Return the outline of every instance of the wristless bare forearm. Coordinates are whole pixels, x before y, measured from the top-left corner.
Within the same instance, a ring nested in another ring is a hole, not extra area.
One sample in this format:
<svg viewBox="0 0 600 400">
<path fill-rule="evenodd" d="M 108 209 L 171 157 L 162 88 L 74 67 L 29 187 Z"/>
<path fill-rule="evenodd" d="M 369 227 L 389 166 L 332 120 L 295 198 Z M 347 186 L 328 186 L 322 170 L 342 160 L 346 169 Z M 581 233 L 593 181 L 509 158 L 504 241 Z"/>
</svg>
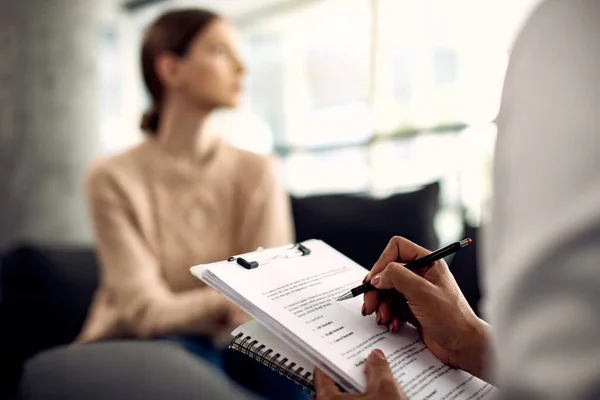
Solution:
<svg viewBox="0 0 600 400">
<path fill-rule="evenodd" d="M 478 318 L 473 324 L 468 335 L 465 335 L 468 339 L 465 346 L 457 357 L 459 361 L 459 368 L 485 381 L 490 382 L 491 377 L 489 371 L 489 367 L 491 363 L 489 359 L 491 350 L 492 330 L 491 326 L 481 319 Z"/>
</svg>

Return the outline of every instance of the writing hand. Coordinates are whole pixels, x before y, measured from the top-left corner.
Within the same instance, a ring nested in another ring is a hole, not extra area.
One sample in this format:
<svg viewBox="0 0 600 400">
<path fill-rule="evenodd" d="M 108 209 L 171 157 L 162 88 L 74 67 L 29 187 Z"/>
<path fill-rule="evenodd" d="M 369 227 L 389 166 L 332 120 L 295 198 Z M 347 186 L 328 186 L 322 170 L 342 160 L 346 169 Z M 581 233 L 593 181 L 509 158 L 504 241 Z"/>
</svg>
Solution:
<svg viewBox="0 0 600 400">
<path fill-rule="evenodd" d="M 366 392 L 362 394 L 351 393 L 342 393 L 336 385 L 334 381 L 323 372 L 317 368 L 314 372 L 314 381 L 317 400 L 408 400 L 398 385 L 393 376 L 387 361 L 383 353 L 379 350 L 374 350 L 369 356 L 365 363 L 365 371 L 367 382 Z"/>
<path fill-rule="evenodd" d="M 474 375 L 484 379 L 484 368 L 489 326 L 475 315 L 460 290 L 446 263 L 442 259 L 431 265 L 413 272 L 404 267 L 399 261 L 406 263 L 427 255 L 429 251 L 401 237 L 394 237 L 389 243 L 365 280 L 370 280 L 373 285 L 380 290 L 366 293 L 364 297 L 363 314 L 370 315 L 376 311 L 378 324 L 386 325 L 391 332 L 398 332 L 402 323 L 408 322 L 417 327 L 424 343 L 440 361 L 450 366 L 462 369 Z"/>
</svg>

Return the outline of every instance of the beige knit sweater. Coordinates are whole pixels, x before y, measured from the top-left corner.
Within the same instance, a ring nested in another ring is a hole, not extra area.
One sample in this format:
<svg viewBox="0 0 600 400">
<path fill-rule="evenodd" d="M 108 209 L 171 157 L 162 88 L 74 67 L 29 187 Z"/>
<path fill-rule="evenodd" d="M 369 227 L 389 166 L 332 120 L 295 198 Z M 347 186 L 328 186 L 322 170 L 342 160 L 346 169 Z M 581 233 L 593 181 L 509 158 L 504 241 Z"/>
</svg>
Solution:
<svg viewBox="0 0 600 400">
<path fill-rule="evenodd" d="M 230 256 L 263 247 L 282 245 L 293 242 L 293 230 L 288 199 L 269 159 L 234 147 L 214 137 L 198 159 L 192 162 L 179 159 L 170 154 L 159 142 L 149 139 L 129 151 L 102 161 L 91 167 L 86 180 L 86 192 L 96 236 L 97 249 L 101 266 L 100 285 L 84 327 L 77 341 L 84 342 L 127 337 L 148 338 L 180 333 L 202 333 L 216 293 L 190 274 L 189 268 L 193 265 L 226 259 Z"/>
</svg>

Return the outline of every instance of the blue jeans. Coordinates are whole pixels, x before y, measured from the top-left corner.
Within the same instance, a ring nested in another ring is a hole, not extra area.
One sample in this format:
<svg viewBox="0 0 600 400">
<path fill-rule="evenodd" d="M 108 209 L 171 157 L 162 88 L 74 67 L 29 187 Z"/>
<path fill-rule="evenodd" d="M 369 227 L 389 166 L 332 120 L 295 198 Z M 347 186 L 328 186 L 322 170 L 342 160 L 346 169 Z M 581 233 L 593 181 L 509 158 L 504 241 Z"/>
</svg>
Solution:
<svg viewBox="0 0 600 400">
<path fill-rule="evenodd" d="M 209 338 L 190 335 L 169 336 L 166 340 L 176 343 L 191 353 L 226 373 L 232 379 L 249 390 L 269 400 L 283 399 L 290 400 L 308 400 L 309 394 L 287 379 L 251 358 L 236 351 L 225 349 L 218 349 L 213 346 Z"/>
</svg>

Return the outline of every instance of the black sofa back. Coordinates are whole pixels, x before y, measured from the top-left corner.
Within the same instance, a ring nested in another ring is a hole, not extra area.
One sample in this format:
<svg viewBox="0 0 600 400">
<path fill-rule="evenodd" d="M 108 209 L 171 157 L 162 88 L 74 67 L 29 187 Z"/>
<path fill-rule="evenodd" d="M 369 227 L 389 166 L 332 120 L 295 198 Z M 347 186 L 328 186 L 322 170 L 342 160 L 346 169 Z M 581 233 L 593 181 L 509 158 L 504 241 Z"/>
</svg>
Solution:
<svg viewBox="0 0 600 400">
<path fill-rule="evenodd" d="M 480 228 L 472 226 L 468 224 L 464 224 L 463 229 L 464 233 L 464 237 L 468 237 L 474 239 L 473 244 L 463 249 L 454 256 L 449 267 L 466 299 L 477 315 L 481 317 L 480 303 L 481 294 L 479 282 L 479 276 L 478 267 L 481 248 Z"/>
<path fill-rule="evenodd" d="M 439 206 L 439 184 L 435 182 L 413 192 L 396 194 L 386 198 L 380 199 L 359 195 L 329 195 L 300 198 L 292 198 L 292 205 L 297 241 L 315 238 L 323 240 L 364 267 L 370 269 L 377 260 L 390 239 L 395 235 L 400 235 L 427 248 L 435 249 L 439 243 L 434 228 L 434 218 Z"/>
<path fill-rule="evenodd" d="M 19 245 L 4 255 L 0 270 L 0 283 L 2 295 L 0 306 L 0 367 L 3 372 L 0 378 L 0 398 L 4 398 L 1 391 L 9 392 L 13 389 L 20 372 L 23 361 L 41 351 L 56 346 L 72 342 L 81 329 L 98 282 L 97 264 L 95 254 L 92 249 L 55 248 L 29 245 Z"/>
</svg>

